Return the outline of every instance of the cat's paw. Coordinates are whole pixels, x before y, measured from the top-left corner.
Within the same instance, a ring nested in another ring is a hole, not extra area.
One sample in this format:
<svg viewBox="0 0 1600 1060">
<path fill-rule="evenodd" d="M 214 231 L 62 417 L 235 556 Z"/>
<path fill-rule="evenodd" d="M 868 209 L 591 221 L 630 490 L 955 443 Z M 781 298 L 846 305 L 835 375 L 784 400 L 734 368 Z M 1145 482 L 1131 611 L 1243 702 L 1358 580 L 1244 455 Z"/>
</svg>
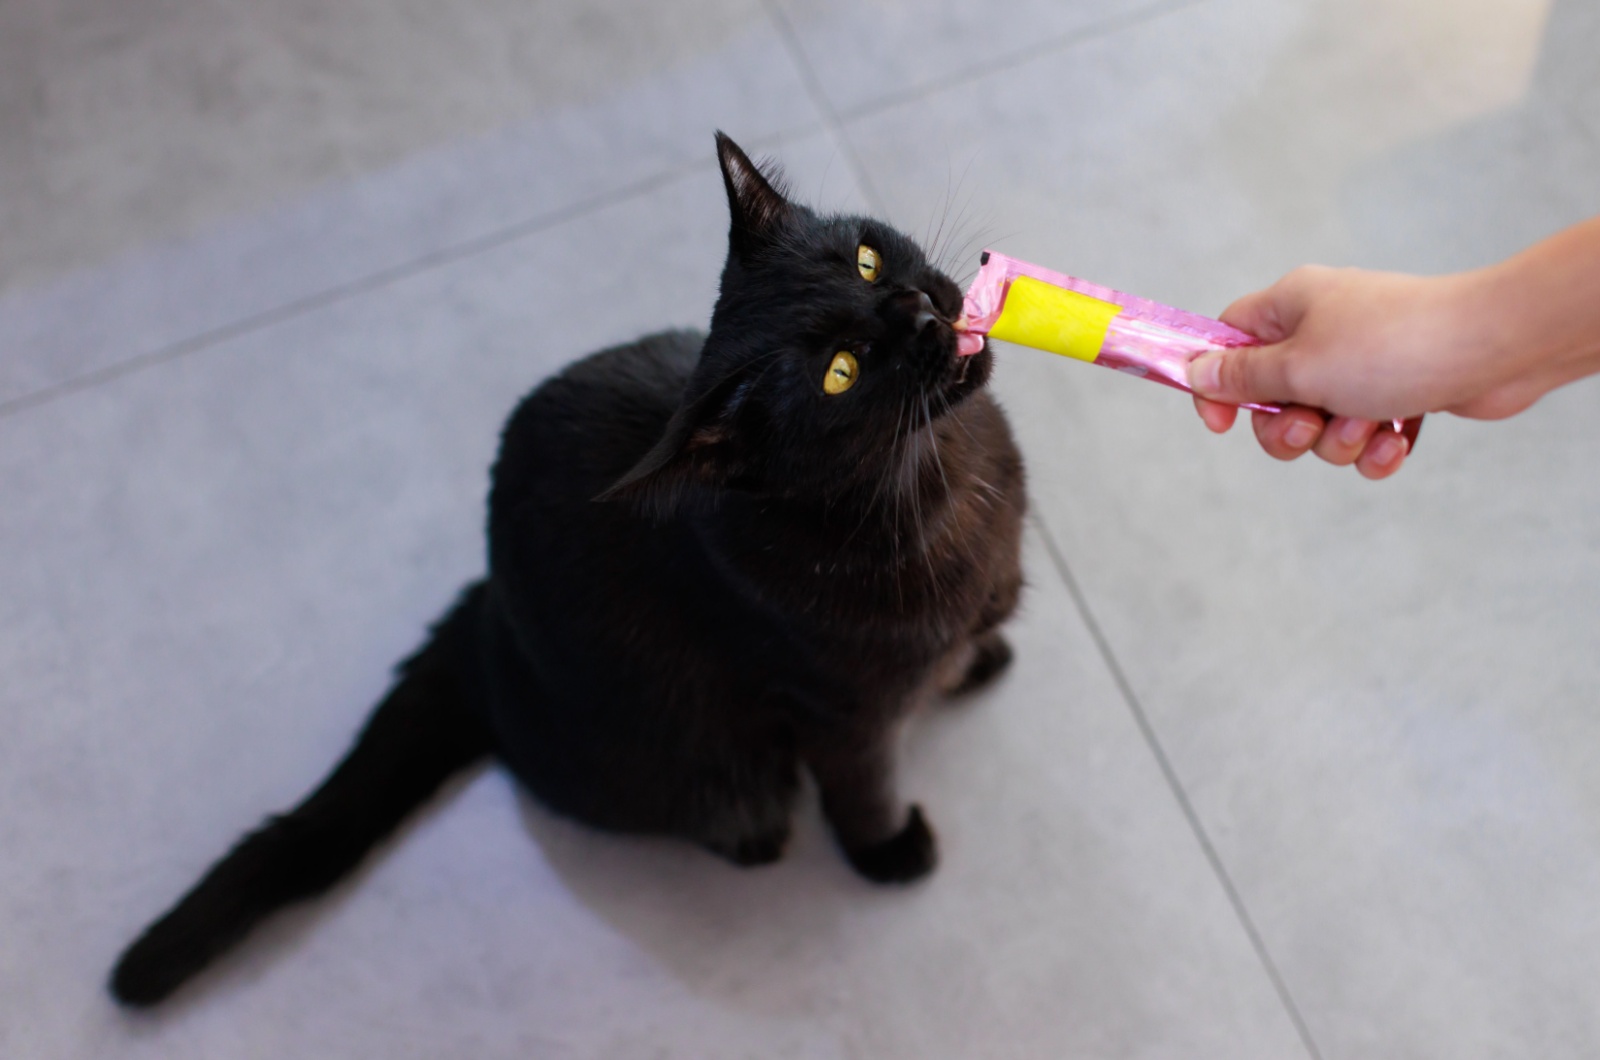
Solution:
<svg viewBox="0 0 1600 1060">
<path fill-rule="evenodd" d="M 998 633 L 989 633 L 979 638 L 974 645 L 975 653 L 963 677 L 947 694 L 953 697 L 975 691 L 989 684 L 1009 667 L 1013 660 L 1014 654 L 1008 642 Z"/>
<path fill-rule="evenodd" d="M 898 834 L 878 843 L 846 850 L 846 855 L 856 871 L 869 880 L 879 883 L 908 883 L 928 875 L 937 865 L 937 846 L 935 837 L 918 806 L 912 806 L 906 823 Z"/>
<path fill-rule="evenodd" d="M 789 839 L 790 829 L 786 827 L 722 843 L 707 843 L 708 849 L 739 867 L 753 867 L 772 863 L 781 859 Z"/>
</svg>

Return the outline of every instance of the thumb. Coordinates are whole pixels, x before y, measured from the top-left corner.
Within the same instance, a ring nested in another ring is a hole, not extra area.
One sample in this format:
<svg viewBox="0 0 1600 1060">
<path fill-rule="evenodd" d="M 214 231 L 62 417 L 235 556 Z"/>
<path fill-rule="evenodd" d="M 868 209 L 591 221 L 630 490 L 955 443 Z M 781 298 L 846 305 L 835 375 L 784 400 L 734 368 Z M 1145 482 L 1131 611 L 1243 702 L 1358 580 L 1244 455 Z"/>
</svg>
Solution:
<svg viewBox="0 0 1600 1060">
<path fill-rule="evenodd" d="M 1297 397 L 1289 386 L 1285 369 L 1285 343 L 1268 346 L 1250 346 L 1233 348 L 1204 354 L 1190 363 L 1188 371 L 1190 387 L 1196 393 L 1210 400 L 1232 404 L 1296 401 Z"/>
</svg>

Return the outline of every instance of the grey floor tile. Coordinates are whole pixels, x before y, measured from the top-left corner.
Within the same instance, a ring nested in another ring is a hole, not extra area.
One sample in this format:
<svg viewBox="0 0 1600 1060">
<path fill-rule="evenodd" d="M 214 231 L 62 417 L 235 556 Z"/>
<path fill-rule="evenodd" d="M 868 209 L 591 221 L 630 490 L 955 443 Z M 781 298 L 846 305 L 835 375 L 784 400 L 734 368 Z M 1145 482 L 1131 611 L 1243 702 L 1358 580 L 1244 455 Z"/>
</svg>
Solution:
<svg viewBox="0 0 1600 1060">
<path fill-rule="evenodd" d="M 1008 350 L 999 383 L 1032 460 L 1036 496 L 1326 1057 L 1587 1056 L 1599 1051 L 1596 879 L 1599 868 L 1595 633 L 1600 584 L 1600 489 L 1592 470 L 1599 385 L 1580 383 L 1512 422 L 1485 426 L 1434 416 L 1406 473 L 1381 487 L 1323 465 L 1276 465 L 1247 438 L 1210 439 L 1181 395 L 1037 353 Z M 1579 63 L 1600 41 L 1574 42 L 1573 4 L 1460 10 L 1428 4 L 1370 5 L 1355 19 L 1340 5 L 1265 5 L 1218 0 L 957 89 L 850 123 L 846 130 L 904 221 L 941 214 L 947 186 L 938 140 L 983 128 L 958 209 L 984 215 L 1000 247 L 1138 293 L 1209 312 L 1307 259 L 1431 270 L 1479 265 L 1600 210 L 1600 158 L 1573 102 L 1600 82 L 1600 69 Z"/>
<path fill-rule="evenodd" d="M 1594 41 L 1600 38 L 1600 7 L 1582 0 L 1554 0 L 1549 9 L 1544 47 L 1537 78 L 1537 91 L 1548 98 L 1565 102 L 1575 111 L 1592 136 L 1600 138 L 1600 85 L 1595 77 L 1592 59 Z"/>
<path fill-rule="evenodd" d="M 994 0 L 983 4 L 948 0 L 868 0 L 864 2 L 777 0 L 832 107 L 846 114 L 882 105 L 885 101 L 973 75 L 1072 40 L 1100 33 L 1197 0 Z"/>
<path fill-rule="evenodd" d="M 1146 398 L 1132 381 L 1067 365 L 1036 365 L 1005 389 L 1034 458 L 1038 494 L 1114 646 L 1326 1056 L 1591 1055 L 1600 1043 L 1592 997 L 1600 987 L 1600 921 L 1591 899 L 1600 872 L 1599 785 L 1591 765 L 1600 749 L 1594 641 L 1600 584 L 1599 496 L 1591 458 L 1600 387 L 1581 383 L 1508 424 L 1468 424 L 1436 416 L 1404 477 L 1380 489 L 1330 467 L 1270 464 L 1243 435 L 1221 443 L 1204 436 L 1180 399 Z"/>
<path fill-rule="evenodd" d="M 886 893 L 855 881 L 809 813 L 787 860 L 770 870 L 742 874 L 679 844 L 602 837 L 552 819 L 493 772 L 463 784 L 329 901 L 282 919 L 169 1011 L 139 1020 L 119 1015 L 100 990 L 106 966 L 129 935 L 262 813 L 295 799 L 329 764 L 383 685 L 386 670 L 480 563 L 481 496 L 500 419 L 528 384 L 579 353 L 652 327 L 703 321 L 713 293 L 725 225 L 720 185 L 710 172 L 467 260 L 411 277 L 81 392 L 0 417 L 0 757 L 0 925 L 1 1054 L 8 1056 L 909 1056 L 1301 1056 L 1294 1030 L 1037 539 L 1028 543 L 1033 587 L 1015 631 L 1017 669 L 988 695 L 925 720 L 908 741 L 905 785 L 941 829 L 945 865 L 927 887 Z M 816 138 L 784 152 L 803 193 L 837 172 L 830 143 Z"/>
<path fill-rule="evenodd" d="M 698 67 L 702 90 L 728 89 L 751 75 L 769 33 L 765 11 L 753 0 L 703 0 L 666 9 L 619 0 L 555 0 L 535 5 L 473 0 L 443 8 L 372 1 L 331 8 L 292 0 L 270 0 L 244 7 L 177 0 L 133 6 L 91 0 L 50 5 L 10 5 L 0 17 L 0 98 L 7 103 L 0 226 L 6 233 L 0 285 L 98 261 L 109 251 L 180 233 L 213 220 L 257 209 L 326 183 L 381 170 L 418 151 L 636 92 L 635 105 Z M 788 97 L 781 64 L 770 64 L 780 80 L 746 80 L 733 105 L 754 101 L 753 116 Z M 624 127 L 600 126 L 600 138 L 627 132 Z"/>
<path fill-rule="evenodd" d="M 516 226 L 533 226 L 656 183 L 688 168 L 712 165 L 711 132 L 720 126 L 753 146 L 817 126 L 817 118 L 785 48 L 756 0 L 715 0 L 663 9 L 622 2 L 519 5 L 485 0 L 444 10 L 373 3 L 328 13 L 285 0 L 242 8 L 174 0 L 163 15 L 89 0 L 69 6 L 12 5 L 0 16 L 0 403 L 247 318 Z"/>
<path fill-rule="evenodd" d="M 948 216 L 958 246 L 973 235 L 1109 284 L 1198 310 L 1218 312 L 1231 298 L 1307 260 L 1425 269 L 1460 268 L 1489 261 L 1600 207 L 1593 171 L 1595 144 L 1577 130 L 1567 94 L 1542 87 L 1580 74 L 1565 58 L 1558 24 L 1525 10 L 1519 23 L 1506 16 L 1444 41 L 1435 39 L 1452 14 L 1422 3 L 1385 5 L 1370 20 L 1342 19 L 1336 6 L 1222 0 L 1180 11 L 991 77 L 853 121 L 848 134 L 903 225 L 921 226 Z M 1506 37 L 1509 56 L 1486 52 L 1490 34 Z M 1556 62 L 1573 68 L 1543 78 Z"/>
</svg>

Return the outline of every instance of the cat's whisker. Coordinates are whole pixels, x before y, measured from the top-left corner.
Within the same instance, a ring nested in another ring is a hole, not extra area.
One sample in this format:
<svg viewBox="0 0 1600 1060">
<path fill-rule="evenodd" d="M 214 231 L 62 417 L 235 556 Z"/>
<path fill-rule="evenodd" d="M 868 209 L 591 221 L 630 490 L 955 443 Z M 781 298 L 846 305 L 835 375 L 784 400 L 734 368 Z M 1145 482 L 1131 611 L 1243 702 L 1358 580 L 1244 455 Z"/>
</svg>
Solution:
<svg viewBox="0 0 1600 1060">
<path fill-rule="evenodd" d="M 846 553 L 850 544 L 857 536 L 870 519 L 881 514 L 880 508 L 885 507 L 885 491 L 891 480 L 897 473 L 894 454 L 899 442 L 899 417 L 897 416 L 896 425 L 889 447 L 889 458 L 884 461 L 875 479 L 872 492 L 868 500 L 863 506 L 862 515 L 856 526 L 841 545 L 839 551 L 842 554 Z"/>
<path fill-rule="evenodd" d="M 925 417 L 929 424 L 929 429 L 935 463 L 945 490 L 947 503 L 953 502 L 953 495 L 938 446 L 938 435 L 933 426 L 933 418 L 929 407 L 928 394 L 923 394 L 922 401 Z M 949 404 L 945 401 L 945 414 L 949 414 Z M 943 400 L 943 395 L 938 396 Z"/>
<path fill-rule="evenodd" d="M 922 397 L 925 418 L 928 423 L 927 429 L 935 465 L 944 489 L 946 508 L 954 505 L 955 498 L 945 469 L 940 451 L 938 434 L 929 405 L 928 396 L 925 392 Z"/>
<path fill-rule="evenodd" d="M 975 199 L 975 192 L 969 192 L 965 201 L 958 208 L 955 220 L 950 227 L 952 241 L 961 230 L 968 212 L 971 208 Z M 968 160 L 956 185 L 953 196 L 959 197 L 976 156 L 972 155 Z M 930 249 L 929 256 L 941 261 L 948 245 L 942 247 L 936 241 Z"/>
<path fill-rule="evenodd" d="M 940 236 L 942 235 L 952 202 L 952 190 L 950 178 L 950 169 L 947 164 L 947 179 L 937 230 L 933 231 L 931 235 L 924 239 L 924 244 L 928 247 L 927 256 L 930 260 L 936 259 Z M 931 217 L 929 224 L 924 232 L 933 227 Z"/>
<path fill-rule="evenodd" d="M 947 506 L 953 508 L 956 504 L 955 494 L 945 470 L 938 444 L 938 432 L 930 424 L 934 456 L 945 490 Z M 934 394 L 943 406 L 944 411 L 941 417 L 941 422 L 954 419 L 958 426 L 971 437 L 970 432 L 955 413 L 947 398 L 942 394 Z M 955 535 L 954 540 L 969 565 L 976 564 L 977 558 L 970 544 L 963 535 Z M 927 407 L 928 397 L 924 395 L 924 407 Z"/>
<path fill-rule="evenodd" d="M 993 229 L 992 224 L 986 223 L 974 231 L 972 235 L 963 240 L 954 253 L 949 256 L 949 264 L 943 266 L 947 272 L 957 263 L 970 258 L 974 250 L 991 242 L 989 236 Z M 969 265 L 964 271 L 964 277 L 960 284 L 964 287 L 968 285 L 976 270 Z"/>
<path fill-rule="evenodd" d="M 977 246 L 994 246 L 1016 237 L 1021 234 L 1021 230 L 1009 230 L 995 235 L 986 235 L 982 238 L 972 242 Z M 976 276 L 977 270 L 976 266 L 970 266 L 962 274 L 962 278 L 957 281 L 963 288 L 970 285 L 972 278 Z"/>
<path fill-rule="evenodd" d="M 962 272 L 970 274 L 974 272 L 974 266 L 970 263 L 976 250 L 990 243 L 990 235 L 995 227 L 991 220 L 973 222 L 971 229 L 966 228 L 967 223 L 963 222 L 963 229 L 951 238 L 950 245 L 953 249 L 948 250 L 941 258 L 941 267 L 951 275 L 959 267 Z M 963 239 L 960 232 L 970 232 Z"/>
<path fill-rule="evenodd" d="M 995 509 L 995 501 L 1003 499 L 1004 493 L 979 474 L 968 469 L 966 481 L 977 488 L 971 495 L 991 510 Z M 978 444 L 976 439 L 962 422 L 958 418 L 956 421 L 974 445 Z"/>
<path fill-rule="evenodd" d="M 929 575 L 929 581 L 935 601 L 942 602 L 943 598 L 938 573 L 933 564 L 932 547 L 922 509 L 923 451 L 923 438 L 932 434 L 932 427 L 925 393 L 921 398 L 923 421 L 913 434 L 916 444 L 916 455 L 913 465 L 913 480 L 911 486 L 911 496 L 916 533 L 915 548 Z M 937 449 L 935 440 L 934 451 L 937 459 Z M 915 405 L 911 410 L 915 416 Z"/>
<path fill-rule="evenodd" d="M 904 540 L 900 530 L 901 499 L 904 493 L 904 473 L 908 446 L 902 446 L 902 420 L 909 426 L 911 410 L 906 406 L 902 406 L 896 420 L 895 443 L 891 448 L 891 457 L 894 463 L 896 483 L 893 493 L 894 507 L 894 529 L 892 540 L 895 551 L 892 568 L 894 574 L 897 599 L 902 613 L 905 607 L 902 551 L 904 547 Z M 909 442 L 909 433 L 904 440 Z"/>
<path fill-rule="evenodd" d="M 945 200 L 945 214 L 947 218 L 950 208 L 960 197 L 973 164 L 978 156 L 971 154 L 968 159 L 953 189 L 950 187 L 947 168 L 947 186 Z M 927 255 L 929 259 L 937 262 L 943 260 L 945 247 L 941 245 L 940 237 L 944 232 L 945 224 L 942 218 L 939 232 L 929 245 Z M 967 198 L 957 211 L 956 220 L 950 225 L 951 239 L 960 230 L 964 218 L 974 199 L 974 193 L 969 192 Z"/>
<path fill-rule="evenodd" d="M 945 412 L 945 418 L 953 421 L 962 431 L 966 436 L 970 444 L 976 447 L 980 444 L 977 439 L 960 416 L 956 414 L 954 409 L 945 395 L 941 393 L 936 396 L 943 405 Z M 974 473 L 969 470 L 967 474 L 968 480 L 984 488 L 996 499 L 1002 495 L 990 484 Z M 994 505 L 992 500 L 975 494 L 979 500 L 993 511 Z"/>
<path fill-rule="evenodd" d="M 957 425 L 974 445 L 979 444 L 960 416 L 949 415 Z M 935 395 L 941 403 L 945 414 L 950 414 L 954 412 L 954 408 L 945 394 L 940 393 Z"/>
</svg>

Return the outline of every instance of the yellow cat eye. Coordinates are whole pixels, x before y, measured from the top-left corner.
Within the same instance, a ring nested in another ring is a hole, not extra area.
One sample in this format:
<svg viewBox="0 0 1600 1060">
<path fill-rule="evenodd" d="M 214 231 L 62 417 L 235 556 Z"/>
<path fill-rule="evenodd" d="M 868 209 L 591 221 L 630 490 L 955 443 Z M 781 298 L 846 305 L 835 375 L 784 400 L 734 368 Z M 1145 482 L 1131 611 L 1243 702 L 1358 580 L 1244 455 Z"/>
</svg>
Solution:
<svg viewBox="0 0 1600 1060">
<path fill-rule="evenodd" d="M 854 355 L 846 351 L 841 351 L 835 354 L 824 377 L 823 388 L 826 394 L 835 395 L 845 392 L 853 386 L 857 379 L 859 372 L 858 362 Z"/>
<path fill-rule="evenodd" d="M 857 253 L 857 266 L 861 277 L 869 282 L 875 282 L 879 275 L 881 264 L 881 256 L 875 249 L 863 243 L 858 246 Z"/>
</svg>

